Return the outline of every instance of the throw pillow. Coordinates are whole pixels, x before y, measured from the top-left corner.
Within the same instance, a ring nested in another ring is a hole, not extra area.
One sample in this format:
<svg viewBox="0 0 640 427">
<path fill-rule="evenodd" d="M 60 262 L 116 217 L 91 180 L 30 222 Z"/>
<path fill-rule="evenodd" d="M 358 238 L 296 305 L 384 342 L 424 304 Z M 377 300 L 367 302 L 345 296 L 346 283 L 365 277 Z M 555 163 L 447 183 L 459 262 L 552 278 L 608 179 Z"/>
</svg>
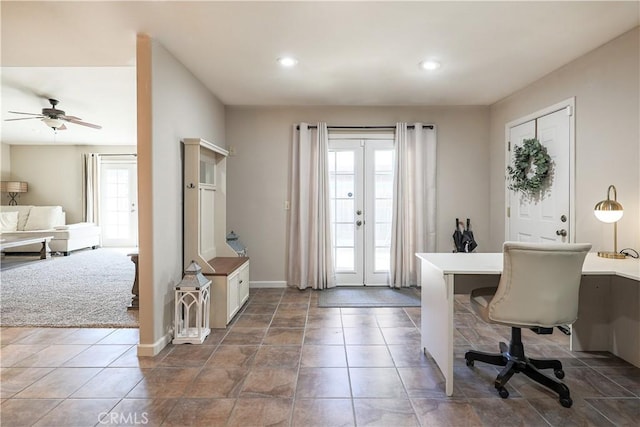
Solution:
<svg viewBox="0 0 640 427">
<path fill-rule="evenodd" d="M 25 226 L 25 231 L 42 230 L 46 230 L 53 229 L 56 225 L 60 225 L 59 222 L 60 215 L 62 214 L 62 208 L 59 206 L 34 206 L 31 210 Z"/>
<path fill-rule="evenodd" d="M 4 205 L 0 207 L 0 212 L 18 212 L 18 220 L 17 231 L 23 231 L 27 221 L 28 216 L 30 211 L 33 206 L 31 205 L 18 205 L 8 206 Z"/>
<path fill-rule="evenodd" d="M 0 213 L 0 232 L 10 232 L 17 231 L 18 219 L 18 211 L 12 212 L 4 212 Z"/>
</svg>

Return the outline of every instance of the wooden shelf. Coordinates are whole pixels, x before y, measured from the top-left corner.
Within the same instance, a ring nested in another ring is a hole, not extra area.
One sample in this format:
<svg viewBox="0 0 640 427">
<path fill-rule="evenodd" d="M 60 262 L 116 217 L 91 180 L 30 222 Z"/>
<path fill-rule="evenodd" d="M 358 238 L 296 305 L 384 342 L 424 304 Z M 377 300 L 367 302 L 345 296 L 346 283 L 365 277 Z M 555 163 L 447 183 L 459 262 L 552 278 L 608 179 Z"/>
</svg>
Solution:
<svg viewBox="0 0 640 427">
<path fill-rule="evenodd" d="M 215 269 L 215 273 L 204 273 L 205 276 L 227 276 L 231 273 L 236 270 L 247 261 L 250 259 L 247 257 L 215 257 L 207 262 Z"/>
</svg>

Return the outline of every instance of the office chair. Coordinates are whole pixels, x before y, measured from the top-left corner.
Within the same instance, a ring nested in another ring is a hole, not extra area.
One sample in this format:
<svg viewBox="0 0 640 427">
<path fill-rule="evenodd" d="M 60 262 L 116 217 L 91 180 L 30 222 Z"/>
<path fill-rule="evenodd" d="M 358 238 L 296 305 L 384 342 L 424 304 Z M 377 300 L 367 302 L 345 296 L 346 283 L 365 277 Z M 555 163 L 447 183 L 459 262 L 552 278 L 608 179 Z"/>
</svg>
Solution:
<svg viewBox="0 0 640 427">
<path fill-rule="evenodd" d="M 499 343 L 500 355 L 477 351 L 468 351 L 465 356 L 467 366 L 473 367 L 475 360 L 504 367 L 495 380 L 495 387 L 502 398 L 507 398 L 509 394 L 505 386 L 514 373 L 523 373 L 535 381 L 558 393 L 561 405 L 568 408 L 572 405 L 569 388 L 560 381 L 542 373 L 540 369 L 553 369 L 556 378 L 561 379 L 565 376 L 561 362 L 557 360 L 528 358 L 525 354 L 521 336 L 521 328 L 549 328 L 573 323 L 577 318 L 579 289 L 583 264 L 586 255 L 591 248 L 591 244 L 557 244 L 505 242 L 503 248 L 503 271 L 497 288 L 482 288 L 473 290 L 470 297 L 473 309 L 485 322 L 510 326 L 512 330 L 511 340 L 508 346 L 503 342 Z"/>
</svg>

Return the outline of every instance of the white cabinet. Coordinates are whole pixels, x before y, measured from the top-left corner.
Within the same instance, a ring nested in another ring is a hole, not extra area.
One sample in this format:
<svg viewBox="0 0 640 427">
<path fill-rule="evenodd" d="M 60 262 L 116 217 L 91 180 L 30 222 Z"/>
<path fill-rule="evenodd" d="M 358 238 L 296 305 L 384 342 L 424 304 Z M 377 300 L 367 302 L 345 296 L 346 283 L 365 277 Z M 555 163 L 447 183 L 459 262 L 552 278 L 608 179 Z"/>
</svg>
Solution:
<svg viewBox="0 0 640 427">
<path fill-rule="evenodd" d="M 183 192 L 184 268 L 194 261 L 202 268 L 202 273 L 212 280 L 210 299 L 210 327 L 215 328 L 225 328 L 249 297 L 249 258 L 239 256 L 226 242 L 226 163 L 228 151 L 200 138 L 186 138 L 182 140 L 183 146 Z"/>
<path fill-rule="evenodd" d="M 193 260 L 201 267 L 203 274 L 214 273 L 214 268 L 210 262 L 212 258 L 238 255 L 226 244 L 226 163 L 228 152 L 224 149 L 202 139 L 196 138 L 186 138 L 182 140 L 183 146 L 183 208 L 184 250 L 183 267 L 186 268 Z"/>
<path fill-rule="evenodd" d="M 205 275 L 212 280 L 211 302 L 210 309 L 210 326 L 213 328 L 225 328 L 226 326 L 238 312 L 249 297 L 249 259 L 244 257 L 218 257 L 210 261 L 216 272 L 212 274 Z"/>
</svg>

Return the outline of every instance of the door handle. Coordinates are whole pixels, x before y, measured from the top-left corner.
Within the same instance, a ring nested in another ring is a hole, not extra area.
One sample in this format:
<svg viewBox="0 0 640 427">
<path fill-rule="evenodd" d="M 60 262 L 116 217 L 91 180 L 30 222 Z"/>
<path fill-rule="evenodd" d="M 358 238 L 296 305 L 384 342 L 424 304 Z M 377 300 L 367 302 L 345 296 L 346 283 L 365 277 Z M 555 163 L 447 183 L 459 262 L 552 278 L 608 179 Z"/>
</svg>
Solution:
<svg viewBox="0 0 640 427">
<path fill-rule="evenodd" d="M 364 222 L 360 220 L 358 220 L 357 222 L 356 220 L 356 225 L 359 226 L 363 225 Z"/>
<path fill-rule="evenodd" d="M 567 231 L 564 229 L 559 229 L 561 230 L 556 230 L 556 235 L 564 237 L 568 236 L 567 235 Z"/>
</svg>

